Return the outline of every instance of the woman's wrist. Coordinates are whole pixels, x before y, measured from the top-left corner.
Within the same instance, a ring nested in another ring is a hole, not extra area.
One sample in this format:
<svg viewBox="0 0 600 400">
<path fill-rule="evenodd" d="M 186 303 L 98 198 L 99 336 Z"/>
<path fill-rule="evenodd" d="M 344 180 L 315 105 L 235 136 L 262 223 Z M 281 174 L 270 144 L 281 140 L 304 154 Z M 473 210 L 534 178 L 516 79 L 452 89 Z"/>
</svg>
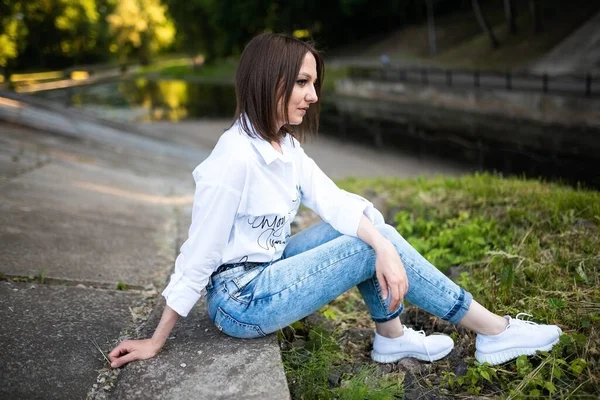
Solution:
<svg viewBox="0 0 600 400">
<path fill-rule="evenodd" d="M 390 251 L 395 251 L 395 249 L 393 245 L 387 238 L 383 237 L 381 239 L 374 243 L 373 249 L 374 249 L 377 254 L 381 254 Z"/>
<path fill-rule="evenodd" d="M 179 316 L 173 309 L 166 305 L 164 309 L 160 320 L 151 339 L 151 343 L 156 347 L 157 351 L 163 347 Z"/>
<path fill-rule="evenodd" d="M 158 353 L 158 351 L 160 351 L 164 345 L 166 340 L 165 340 L 162 338 L 153 337 L 150 339 L 151 343 Z"/>
</svg>

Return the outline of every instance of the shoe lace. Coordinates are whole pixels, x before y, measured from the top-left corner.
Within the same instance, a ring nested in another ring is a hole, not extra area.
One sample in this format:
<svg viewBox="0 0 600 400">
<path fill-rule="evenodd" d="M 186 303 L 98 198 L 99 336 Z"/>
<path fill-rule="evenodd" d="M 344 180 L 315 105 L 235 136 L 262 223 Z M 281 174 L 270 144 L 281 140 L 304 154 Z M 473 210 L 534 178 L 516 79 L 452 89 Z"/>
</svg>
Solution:
<svg viewBox="0 0 600 400">
<path fill-rule="evenodd" d="M 424 330 L 415 331 L 414 329 L 405 326 L 403 327 L 405 332 L 407 331 L 412 332 L 417 335 L 412 335 L 414 336 L 418 336 L 420 339 L 426 351 L 428 358 L 430 362 L 433 362 L 432 358 L 428 349 L 425 338 L 426 338 L 426 334 Z"/>
<path fill-rule="evenodd" d="M 516 325 L 524 327 L 530 327 L 537 326 L 538 324 L 534 322 L 524 319 L 522 319 L 522 316 L 533 317 L 533 315 L 528 313 L 527 313 L 522 312 L 517 314 L 513 320 L 514 321 L 518 323 Z"/>
</svg>

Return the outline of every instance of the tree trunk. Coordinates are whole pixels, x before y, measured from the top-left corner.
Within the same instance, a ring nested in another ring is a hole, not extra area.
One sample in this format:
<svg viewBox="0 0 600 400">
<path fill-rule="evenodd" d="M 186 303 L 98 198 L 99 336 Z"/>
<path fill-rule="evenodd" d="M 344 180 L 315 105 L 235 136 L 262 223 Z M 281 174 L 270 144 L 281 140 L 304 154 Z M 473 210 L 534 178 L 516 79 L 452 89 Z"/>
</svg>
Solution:
<svg viewBox="0 0 600 400">
<path fill-rule="evenodd" d="M 435 24 L 434 13 L 434 0 L 426 0 L 425 2 L 427 7 L 428 25 L 428 31 L 430 54 L 432 56 L 437 56 L 437 45 Z"/>
<path fill-rule="evenodd" d="M 530 0 L 530 8 L 534 25 L 534 32 L 539 33 L 543 31 L 542 17 L 541 12 L 539 5 L 539 0 Z"/>
<path fill-rule="evenodd" d="M 482 11 L 478 0 L 472 0 L 472 4 L 475 15 L 480 26 L 484 32 L 488 35 L 491 45 L 494 49 L 499 47 L 499 43 L 490 27 L 488 22 L 485 17 Z"/>
<path fill-rule="evenodd" d="M 9 78 L 10 78 L 10 74 L 9 70 L 10 60 L 8 60 L 5 67 L 3 68 L 0 67 L 0 70 L 2 70 L 3 80 L 6 85 L 7 88 L 12 89 L 12 84 Z"/>
<path fill-rule="evenodd" d="M 517 33 L 516 14 L 516 9 L 514 4 L 514 0 L 504 0 L 505 18 L 506 16 L 507 28 L 508 32 L 513 35 Z"/>
</svg>

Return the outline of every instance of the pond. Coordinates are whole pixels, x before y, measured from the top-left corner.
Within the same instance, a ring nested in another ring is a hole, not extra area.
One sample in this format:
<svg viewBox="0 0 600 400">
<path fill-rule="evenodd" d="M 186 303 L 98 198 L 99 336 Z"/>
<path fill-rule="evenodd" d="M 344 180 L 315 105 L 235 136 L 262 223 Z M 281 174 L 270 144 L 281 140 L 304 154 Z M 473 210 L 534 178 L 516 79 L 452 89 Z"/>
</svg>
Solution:
<svg viewBox="0 0 600 400">
<path fill-rule="evenodd" d="M 428 107 L 372 101 L 367 102 L 337 96 L 333 93 L 322 94 L 321 133 L 377 147 L 391 147 L 401 151 L 422 156 L 434 156 L 461 162 L 480 170 L 497 171 L 504 174 L 546 178 L 574 184 L 580 182 L 587 186 L 600 188 L 600 174 L 597 167 L 597 160 L 578 157 L 569 157 L 555 153 L 535 151 L 525 145 L 516 146 L 501 142 L 503 134 L 516 134 L 526 137 L 544 137 L 551 128 L 553 136 L 559 134 L 565 137 L 576 137 L 577 132 L 571 132 L 559 127 L 549 127 L 527 122 L 496 118 Z M 230 119 L 235 112 L 235 94 L 233 86 L 229 84 L 201 83 L 176 80 L 137 78 L 42 92 L 35 95 L 53 100 L 68 107 L 77 107 L 103 118 L 130 123 L 160 121 L 176 121 L 188 119 Z"/>
</svg>

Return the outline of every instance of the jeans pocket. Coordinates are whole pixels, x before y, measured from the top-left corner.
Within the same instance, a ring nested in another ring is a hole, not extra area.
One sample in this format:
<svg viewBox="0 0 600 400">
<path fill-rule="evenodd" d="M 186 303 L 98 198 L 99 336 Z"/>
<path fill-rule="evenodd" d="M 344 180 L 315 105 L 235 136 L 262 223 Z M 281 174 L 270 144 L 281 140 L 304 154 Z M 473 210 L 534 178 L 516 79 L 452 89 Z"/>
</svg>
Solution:
<svg viewBox="0 0 600 400">
<path fill-rule="evenodd" d="M 264 332 L 260 329 L 258 325 L 247 324 L 237 320 L 230 315 L 223 311 L 222 307 L 218 307 L 214 323 L 217 329 L 230 336 L 238 338 L 247 338 L 245 339 L 257 338 L 266 336 Z"/>
<path fill-rule="evenodd" d="M 244 304 L 249 304 L 252 300 L 254 296 L 254 286 L 251 282 L 262 272 L 263 268 L 257 267 L 244 272 L 225 284 L 230 297 L 237 302 Z"/>
<path fill-rule="evenodd" d="M 207 286 L 206 299 L 207 302 L 211 300 L 216 294 L 221 293 L 225 291 L 224 286 L 224 282 L 216 282 L 218 283 L 212 285 L 209 290 Z"/>
</svg>

